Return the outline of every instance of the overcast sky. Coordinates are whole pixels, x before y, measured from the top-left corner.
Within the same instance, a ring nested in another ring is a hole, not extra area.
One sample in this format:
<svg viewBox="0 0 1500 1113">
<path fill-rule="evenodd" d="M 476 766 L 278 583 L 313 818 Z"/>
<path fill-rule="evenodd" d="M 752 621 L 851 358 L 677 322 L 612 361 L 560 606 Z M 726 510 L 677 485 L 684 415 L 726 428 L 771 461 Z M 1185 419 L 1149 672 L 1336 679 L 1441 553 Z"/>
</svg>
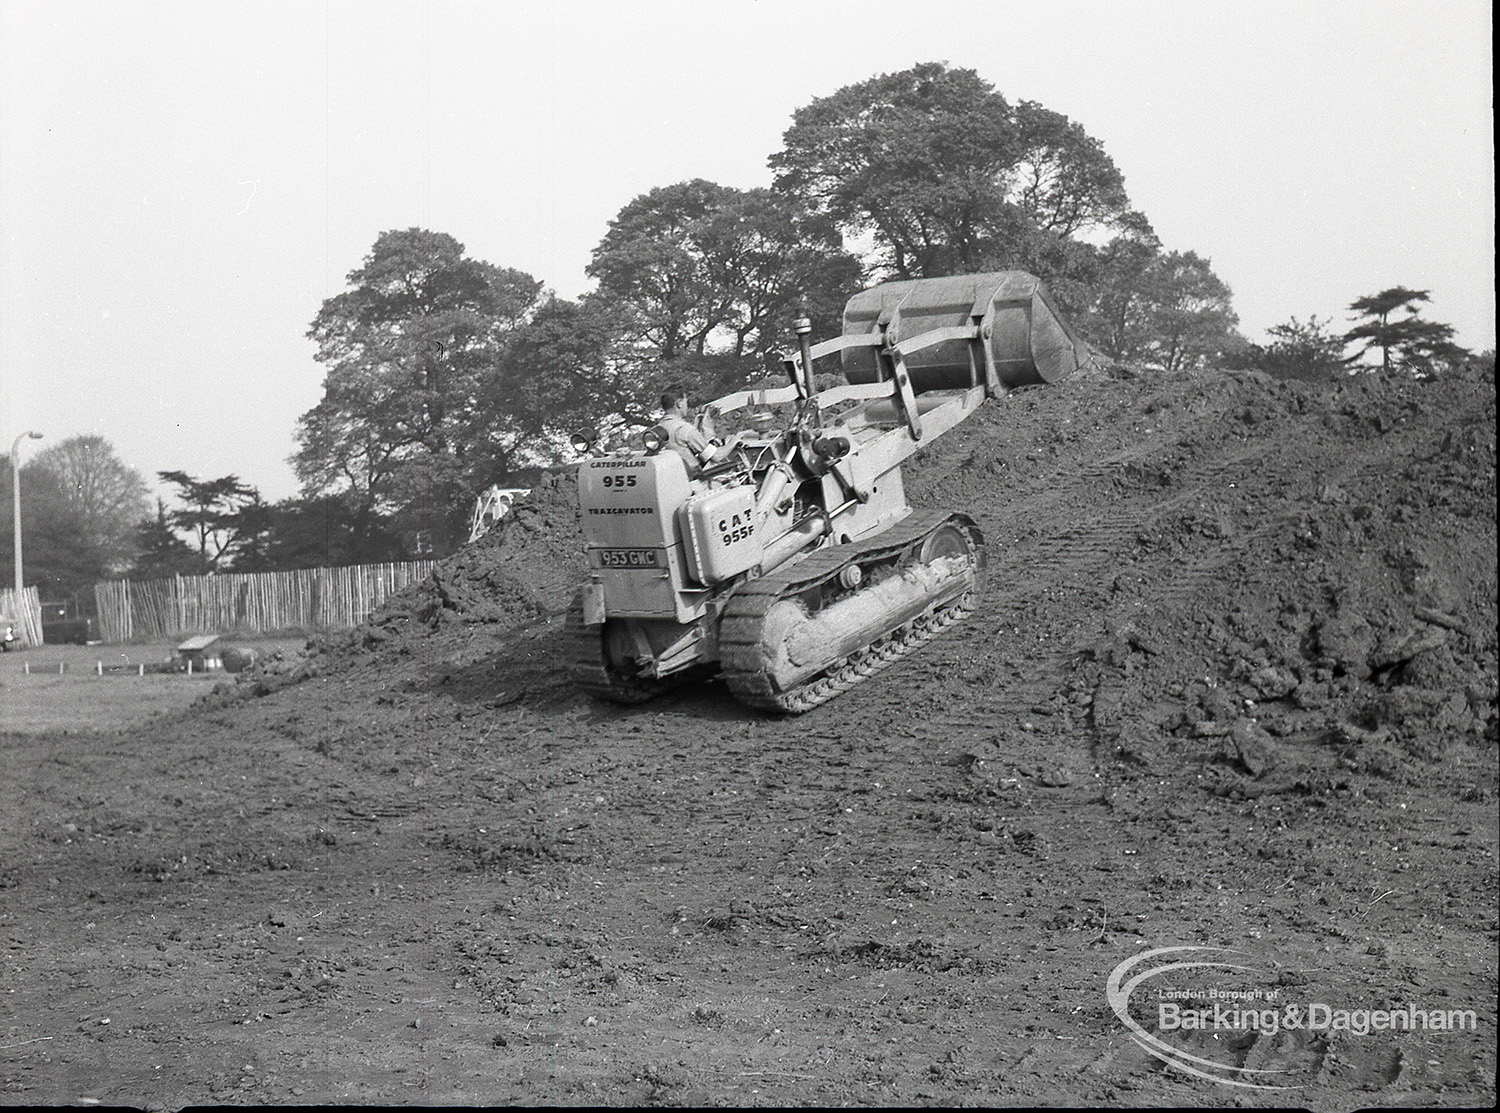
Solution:
<svg viewBox="0 0 1500 1113">
<path fill-rule="evenodd" d="M 1245 335 L 1263 341 L 1268 326 L 1315 314 L 1345 328 L 1351 300 L 1397 284 L 1432 291 L 1427 316 L 1456 325 L 1460 344 L 1495 347 L 1491 12 L 1484 0 L 1298 0 L 1294 2 L 791 0 L 224 2 L 0 0 L 0 454 L 26 429 L 45 433 L 23 455 L 78 433 L 101 433 L 142 474 L 177 468 L 205 478 L 235 473 L 273 500 L 297 493 L 289 464 L 295 420 L 320 399 L 322 371 L 304 334 L 323 300 L 339 292 L 382 230 L 417 226 L 454 235 L 474 257 L 529 272 L 565 297 L 583 293 L 589 256 L 622 206 L 649 189 L 697 177 L 742 189 L 770 184 L 766 162 L 798 108 L 845 85 L 931 60 L 974 69 L 1012 101 L 1031 99 L 1072 118 L 1103 143 L 1167 248 L 1200 252 L 1231 287 Z"/>
</svg>

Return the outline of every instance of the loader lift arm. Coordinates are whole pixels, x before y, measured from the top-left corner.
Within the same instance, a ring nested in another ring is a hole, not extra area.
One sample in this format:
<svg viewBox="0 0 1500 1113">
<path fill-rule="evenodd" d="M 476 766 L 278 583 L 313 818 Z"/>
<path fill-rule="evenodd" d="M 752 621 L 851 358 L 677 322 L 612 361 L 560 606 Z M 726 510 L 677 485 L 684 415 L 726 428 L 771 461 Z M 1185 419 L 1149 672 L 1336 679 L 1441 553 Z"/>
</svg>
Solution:
<svg viewBox="0 0 1500 1113">
<path fill-rule="evenodd" d="M 762 411 L 733 466 L 690 477 L 672 451 L 586 460 L 580 467 L 580 501 L 590 570 L 568 619 L 576 680 L 587 692 L 620 702 L 635 702 L 693 676 L 719 671 L 736 697 L 751 705 L 785 712 L 802 712 L 862 681 L 969 612 L 985 562 L 980 527 L 966 515 L 913 511 L 905 497 L 900 464 L 1013 386 L 1050 381 L 1075 369 L 1087 353 L 1052 310 L 1037 279 L 1017 272 L 888 283 L 857 294 L 845 307 L 842 335 L 810 345 L 810 324 L 797 321 L 798 351 L 783 358 L 788 385 L 734 392 L 704 405 L 699 415 L 710 420 L 750 407 Z M 813 364 L 837 356 L 846 381 L 819 391 Z M 772 432 L 776 406 L 791 406 L 792 416 Z"/>
</svg>

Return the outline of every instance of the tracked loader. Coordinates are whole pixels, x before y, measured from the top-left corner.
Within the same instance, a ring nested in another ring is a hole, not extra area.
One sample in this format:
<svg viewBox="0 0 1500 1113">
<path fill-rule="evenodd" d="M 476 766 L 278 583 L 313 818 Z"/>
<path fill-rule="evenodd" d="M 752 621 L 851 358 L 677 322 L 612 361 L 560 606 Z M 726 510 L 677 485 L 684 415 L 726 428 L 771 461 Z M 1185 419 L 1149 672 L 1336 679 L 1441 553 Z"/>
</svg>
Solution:
<svg viewBox="0 0 1500 1113">
<path fill-rule="evenodd" d="M 939 634 L 973 608 L 987 559 L 979 526 L 964 513 L 910 507 L 903 488 L 901 463 L 1011 388 L 1054 381 L 1075 371 L 1089 357 L 1033 276 L 1018 271 L 884 283 L 855 295 L 844 307 L 842 335 L 812 345 L 808 321 L 797 320 L 798 351 L 782 359 L 789 385 L 728 394 L 699 409 L 696 420 L 707 436 L 732 413 L 749 426 L 734 449 L 704 468 L 668 447 L 666 429 L 647 431 L 646 451 L 590 456 L 579 467 L 579 496 L 588 572 L 567 614 L 565 629 L 570 672 L 580 688 L 606 701 L 638 703 L 682 682 L 718 674 L 740 702 L 775 712 L 802 713 L 838 695 Z M 843 382 L 819 391 L 814 367 L 836 356 Z"/>
</svg>

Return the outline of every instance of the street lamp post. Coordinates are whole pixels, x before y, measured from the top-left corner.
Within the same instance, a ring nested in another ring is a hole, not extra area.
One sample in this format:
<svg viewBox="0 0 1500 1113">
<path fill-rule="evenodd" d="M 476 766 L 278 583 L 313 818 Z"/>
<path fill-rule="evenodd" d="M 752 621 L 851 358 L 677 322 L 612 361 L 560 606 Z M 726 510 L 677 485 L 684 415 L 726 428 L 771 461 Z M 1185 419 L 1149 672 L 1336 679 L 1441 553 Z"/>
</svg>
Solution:
<svg viewBox="0 0 1500 1113">
<path fill-rule="evenodd" d="M 23 598 L 22 535 L 20 489 L 20 472 L 18 456 L 20 444 L 23 439 L 41 439 L 43 434 L 32 431 L 18 435 L 14 440 L 10 457 L 13 481 L 13 520 L 14 556 L 15 606 L 21 607 Z"/>
</svg>

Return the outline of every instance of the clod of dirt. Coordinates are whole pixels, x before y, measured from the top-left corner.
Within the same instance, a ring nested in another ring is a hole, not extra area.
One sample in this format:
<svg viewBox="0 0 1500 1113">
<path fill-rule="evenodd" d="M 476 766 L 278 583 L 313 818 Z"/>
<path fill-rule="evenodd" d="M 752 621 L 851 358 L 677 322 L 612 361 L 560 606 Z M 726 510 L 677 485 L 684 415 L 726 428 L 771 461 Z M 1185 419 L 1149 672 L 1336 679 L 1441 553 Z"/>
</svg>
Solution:
<svg viewBox="0 0 1500 1113">
<path fill-rule="evenodd" d="M 1267 732 L 1249 719 L 1240 719 L 1232 726 L 1229 738 L 1233 751 L 1233 755 L 1252 777 L 1259 777 L 1277 764 L 1276 745 Z"/>
</svg>

